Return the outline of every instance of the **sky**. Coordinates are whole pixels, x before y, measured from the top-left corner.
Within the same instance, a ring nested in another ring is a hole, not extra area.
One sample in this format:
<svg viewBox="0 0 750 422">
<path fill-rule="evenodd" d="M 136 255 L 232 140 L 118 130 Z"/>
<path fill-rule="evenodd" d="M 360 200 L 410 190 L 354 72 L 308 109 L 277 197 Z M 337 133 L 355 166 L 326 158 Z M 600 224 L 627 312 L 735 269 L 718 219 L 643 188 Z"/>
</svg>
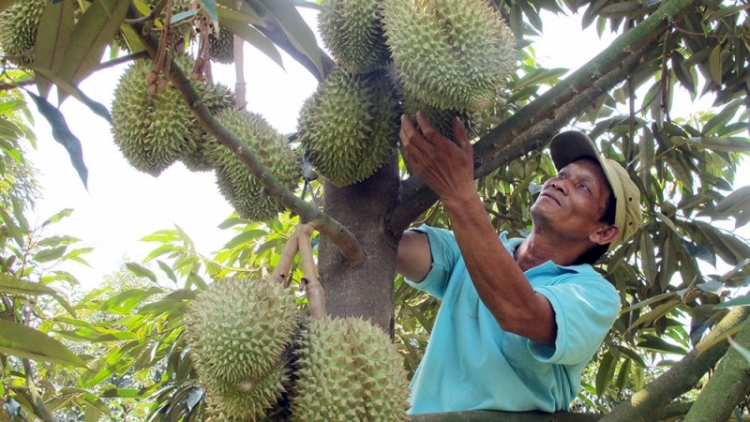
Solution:
<svg viewBox="0 0 750 422">
<path fill-rule="evenodd" d="M 82 239 L 82 246 L 94 247 L 94 252 L 84 257 L 91 264 L 91 268 L 76 264 L 65 267 L 87 287 L 96 287 L 105 275 L 114 273 L 125 260 L 138 262 L 158 245 L 139 241 L 143 237 L 158 230 L 174 228 L 177 224 L 192 238 L 199 253 L 209 255 L 221 247 L 236 234 L 230 230 L 222 230 L 216 227 L 232 213 L 232 209 L 219 193 L 212 173 L 191 173 L 180 163 L 176 163 L 157 178 L 139 172 L 129 165 L 113 141 L 109 124 L 75 99 L 67 99 L 60 108 L 71 130 L 81 141 L 85 162 L 89 172 L 87 191 L 70 163 L 67 152 L 52 139 L 50 125 L 30 106 L 35 117 L 36 151 L 29 148 L 28 158 L 40 171 L 39 180 L 43 197 L 38 202 L 29 223 L 40 223 L 50 216 L 65 208 L 75 209 L 71 216 L 50 227 L 46 234 L 69 235 Z M 317 82 L 307 71 L 284 54 L 284 69 L 246 44 L 245 53 L 248 109 L 261 114 L 281 133 L 295 132 L 297 116 L 304 100 L 314 92 Z M 579 16 L 559 17 L 543 12 L 546 37 L 536 40 L 533 45 L 538 60 L 547 67 L 563 67 L 575 70 L 608 45 L 613 38 L 607 33 L 601 41 L 592 26 L 582 32 Z M 120 66 L 97 72 L 78 86 L 88 96 L 110 108 L 116 83 L 126 66 Z M 234 67 L 213 64 L 214 80 L 234 88 Z M 315 25 L 314 13 L 306 9 L 300 9 L 311 26 Z M 750 179 L 749 166 L 744 167 L 745 180 Z"/>
</svg>

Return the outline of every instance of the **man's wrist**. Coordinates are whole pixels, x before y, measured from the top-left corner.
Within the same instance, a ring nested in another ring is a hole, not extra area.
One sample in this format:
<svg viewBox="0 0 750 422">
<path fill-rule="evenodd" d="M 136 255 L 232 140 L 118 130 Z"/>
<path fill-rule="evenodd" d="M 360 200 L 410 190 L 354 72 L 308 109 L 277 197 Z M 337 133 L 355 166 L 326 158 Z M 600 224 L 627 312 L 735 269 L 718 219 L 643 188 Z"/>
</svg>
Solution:
<svg viewBox="0 0 750 422">
<path fill-rule="evenodd" d="M 466 207 L 467 204 L 477 200 L 480 197 L 472 185 L 470 189 L 465 189 L 460 192 L 453 195 L 447 196 L 443 196 L 440 198 L 443 205 L 446 210 L 459 210 Z"/>
</svg>

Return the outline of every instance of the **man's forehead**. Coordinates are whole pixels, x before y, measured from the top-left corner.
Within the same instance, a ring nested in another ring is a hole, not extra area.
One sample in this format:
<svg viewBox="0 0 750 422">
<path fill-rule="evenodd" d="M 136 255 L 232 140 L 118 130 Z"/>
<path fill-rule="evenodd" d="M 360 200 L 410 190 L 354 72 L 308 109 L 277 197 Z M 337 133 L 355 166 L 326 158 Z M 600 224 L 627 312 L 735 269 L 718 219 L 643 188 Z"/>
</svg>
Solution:
<svg viewBox="0 0 750 422">
<path fill-rule="evenodd" d="M 599 162 L 592 158 L 588 157 L 582 157 L 570 163 L 564 167 L 560 171 L 567 168 L 571 168 L 571 166 L 578 171 L 582 171 L 582 174 L 589 178 L 605 187 L 611 191 L 611 188 L 604 172 Z"/>
</svg>

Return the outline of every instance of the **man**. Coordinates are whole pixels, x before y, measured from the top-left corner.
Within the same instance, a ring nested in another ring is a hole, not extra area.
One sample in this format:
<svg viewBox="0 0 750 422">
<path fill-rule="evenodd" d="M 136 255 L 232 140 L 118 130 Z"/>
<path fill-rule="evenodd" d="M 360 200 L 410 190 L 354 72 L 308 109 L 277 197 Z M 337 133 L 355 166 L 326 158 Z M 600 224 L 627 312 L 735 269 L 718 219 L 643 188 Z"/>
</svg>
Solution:
<svg viewBox="0 0 750 422">
<path fill-rule="evenodd" d="M 566 411 L 579 392 L 581 373 L 618 315 L 620 302 L 617 290 L 590 266 L 605 252 L 633 235 L 641 219 L 638 190 L 619 163 L 602 158 L 589 138 L 578 132 L 565 132 L 555 137 L 550 145 L 551 155 L 559 174 L 545 182 L 538 198 L 531 209 L 533 228 L 527 239 L 507 239 L 504 233 L 498 238 L 486 214 L 473 182 L 473 152 L 465 130 L 458 118 L 452 123 L 457 144 L 440 135 L 421 112 L 416 115 L 421 134 L 406 116 L 402 116 L 400 137 L 407 161 L 431 189 L 438 194 L 451 221 L 452 232 L 424 226 L 405 233 L 398 248 L 397 270 L 412 286 L 427 291 L 442 301 L 425 355 L 412 381 L 412 414 L 482 409 L 513 411 Z"/>
</svg>

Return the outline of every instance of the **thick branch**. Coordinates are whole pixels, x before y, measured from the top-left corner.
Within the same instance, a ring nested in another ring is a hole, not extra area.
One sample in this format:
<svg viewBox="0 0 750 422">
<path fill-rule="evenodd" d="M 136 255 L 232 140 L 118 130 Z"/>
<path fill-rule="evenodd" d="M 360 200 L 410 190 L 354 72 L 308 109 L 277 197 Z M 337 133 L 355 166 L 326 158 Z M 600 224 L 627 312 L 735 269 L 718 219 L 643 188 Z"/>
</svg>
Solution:
<svg viewBox="0 0 750 422">
<path fill-rule="evenodd" d="M 522 154 L 541 147 L 547 139 L 539 141 L 529 136 L 524 142 L 513 141 L 542 121 L 553 117 L 558 120 L 558 110 L 563 107 L 592 86 L 606 74 L 620 68 L 624 61 L 653 41 L 669 28 L 670 24 L 696 4 L 697 0 L 668 0 L 654 14 L 617 39 L 605 50 L 574 73 L 503 122 L 477 142 L 474 149 L 475 154 L 483 164 L 479 170 L 479 174 L 488 174 L 503 165 L 520 157 L 518 150 Z M 417 177 L 413 177 L 402 184 L 402 201 L 388 216 L 390 228 L 394 233 L 402 231 L 434 202 L 438 198 Z M 507 154 L 505 149 L 513 142 L 515 154 Z M 614 81 L 613 87 L 620 81 Z"/>
<path fill-rule="evenodd" d="M 730 348 L 726 355 L 722 360 L 708 383 L 685 418 L 683 422 L 695 422 L 709 420 L 728 420 L 732 412 L 745 397 L 750 387 L 750 374 L 748 370 L 750 365 L 744 356 L 734 348 Z M 750 320 L 746 320 L 742 331 L 736 336 L 736 341 L 741 347 L 750 348 Z"/>
<path fill-rule="evenodd" d="M 240 139 L 218 122 L 203 103 L 199 95 L 177 64 L 173 62 L 170 67 L 170 79 L 173 85 L 178 89 L 198 120 L 199 124 L 221 144 L 233 151 L 240 160 L 261 182 L 268 193 L 283 206 L 299 215 L 302 223 L 314 223 L 319 232 L 327 237 L 341 249 L 342 253 L 347 260 L 356 263 L 361 262 L 364 256 L 361 246 L 352 233 L 345 227 L 321 211 L 315 206 L 297 197 L 280 183 L 260 161 L 256 155 L 245 147 Z M 155 57 L 157 52 L 157 42 L 148 34 L 144 35 L 142 31 L 142 24 L 132 24 L 151 57 Z M 136 13 L 131 7 L 131 13 Z"/>
<path fill-rule="evenodd" d="M 750 312 L 746 307 L 737 307 L 725 316 L 702 342 L 679 362 L 658 378 L 633 395 L 630 400 L 619 405 L 609 414 L 600 421 L 605 422 L 629 422 L 650 421 L 655 412 L 677 397 L 691 389 L 703 376 L 727 352 L 728 344 L 725 340 L 699 354 L 698 350 L 703 350 L 702 344 L 707 344 L 733 327 L 745 320 Z"/>
<path fill-rule="evenodd" d="M 303 66 L 320 82 L 330 73 L 334 66 L 333 60 L 321 49 L 319 49 L 323 70 L 322 76 L 319 70 L 310 58 L 302 52 L 298 50 L 294 44 L 287 36 L 284 30 L 273 16 L 269 14 L 263 6 L 256 1 L 245 0 L 246 2 L 262 20 L 264 25 L 255 27 L 259 31 L 276 45 L 280 47 L 295 60 Z"/>
</svg>

